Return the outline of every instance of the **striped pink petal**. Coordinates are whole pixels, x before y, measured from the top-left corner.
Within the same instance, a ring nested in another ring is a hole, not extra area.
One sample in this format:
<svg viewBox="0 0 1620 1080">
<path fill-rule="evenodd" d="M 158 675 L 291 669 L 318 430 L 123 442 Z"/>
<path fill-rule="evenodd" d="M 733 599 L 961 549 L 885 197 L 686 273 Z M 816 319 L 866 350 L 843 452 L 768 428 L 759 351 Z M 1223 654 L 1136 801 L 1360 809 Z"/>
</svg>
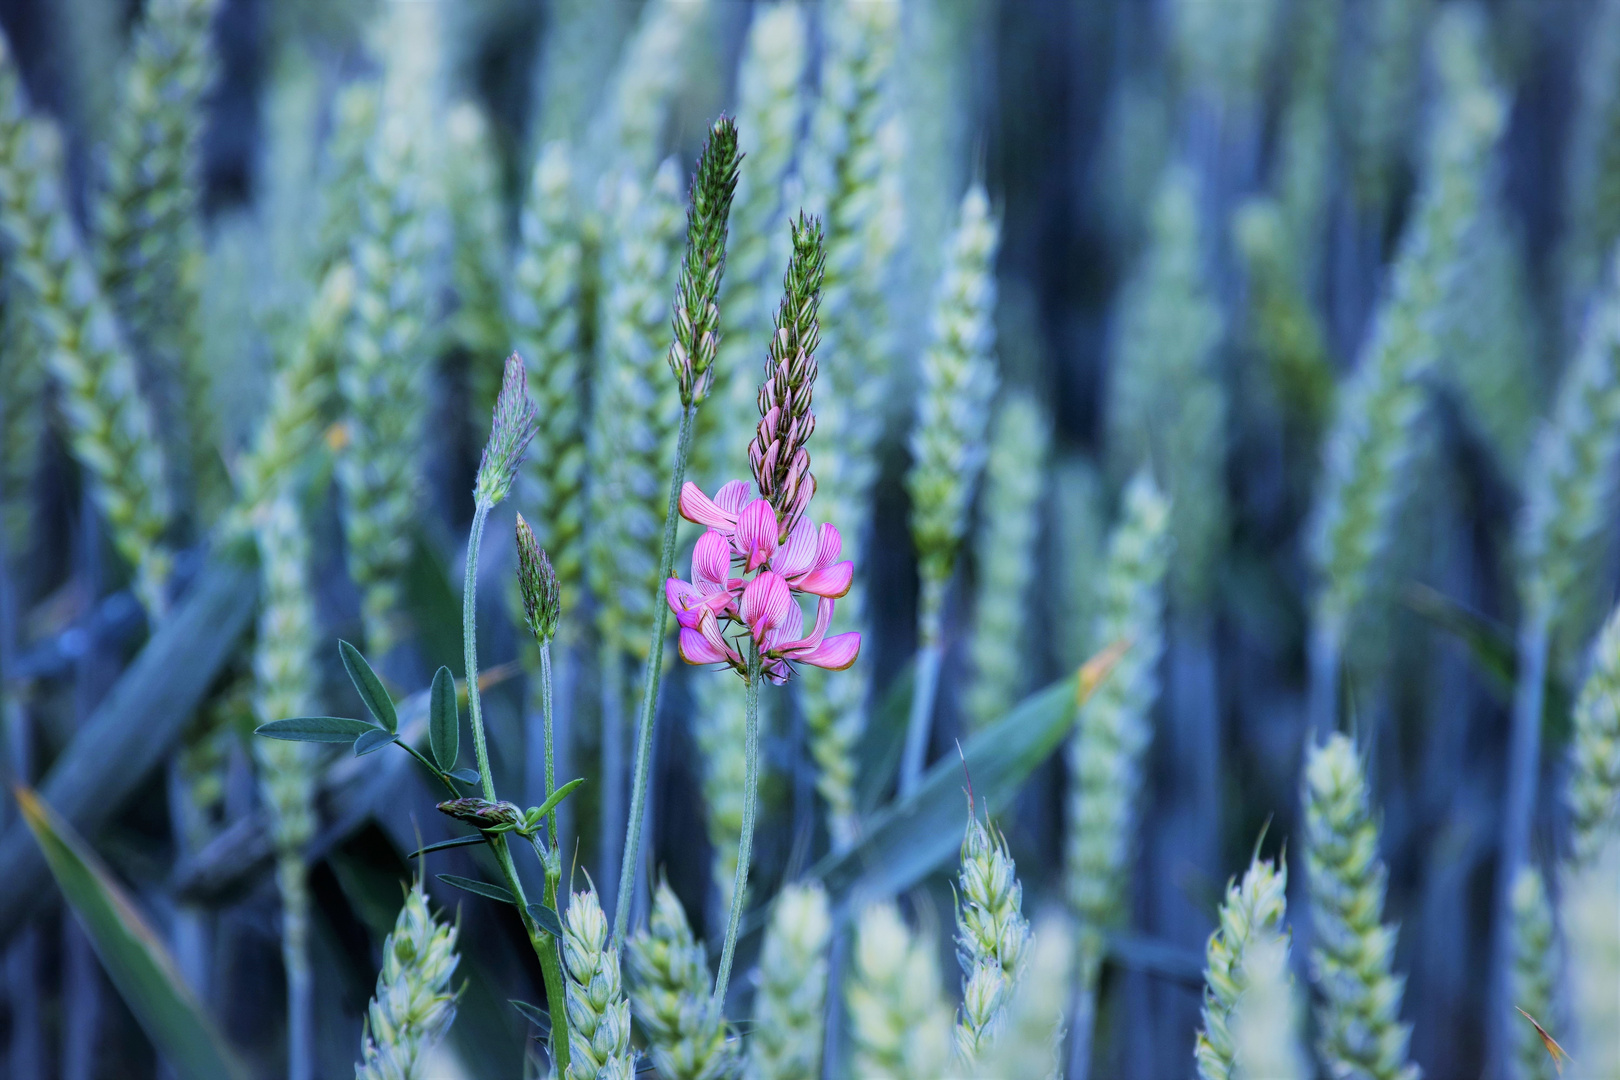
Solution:
<svg viewBox="0 0 1620 1080">
<path fill-rule="evenodd" d="M 825 568 L 813 571 L 800 577 L 793 582 L 794 587 L 800 591 L 827 598 L 841 598 L 847 594 L 852 584 L 853 568 L 852 561 L 847 560 Z"/>
<path fill-rule="evenodd" d="M 679 634 L 678 645 L 681 657 L 688 664 L 699 665 L 717 663 L 729 663 L 730 659 L 725 653 L 718 649 L 697 629 L 682 627 Z"/>
<path fill-rule="evenodd" d="M 790 590 L 785 580 L 778 575 L 768 570 L 761 573 L 748 583 L 743 592 L 740 603 L 740 614 L 756 641 L 763 643 L 767 635 L 782 625 L 790 610 L 795 607 Z"/>
<path fill-rule="evenodd" d="M 723 485 L 716 493 L 714 501 L 722 510 L 734 518 L 738 515 L 749 500 L 751 493 L 750 485 L 744 480 L 732 480 Z"/>
<path fill-rule="evenodd" d="M 700 537 L 693 550 L 692 563 L 692 580 L 697 587 L 706 593 L 727 588 L 731 563 L 731 545 L 725 534 L 716 529 L 710 528 Z"/>
<path fill-rule="evenodd" d="M 733 541 L 735 549 L 745 559 L 745 571 L 751 572 L 766 564 L 776 552 L 778 545 L 778 531 L 775 511 L 767 500 L 755 499 L 747 504 L 738 516 Z"/>
<path fill-rule="evenodd" d="M 771 561 L 771 568 L 791 582 L 794 578 L 814 568 L 818 542 L 817 529 L 809 522 L 801 518 L 791 531 L 786 541 L 777 551 Z"/>
<path fill-rule="evenodd" d="M 728 535 L 732 532 L 736 524 L 737 515 L 735 511 L 728 512 L 722 505 L 710 499 L 693 482 L 686 482 L 682 487 L 679 500 L 679 512 L 686 520 L 719 530 Z M 727 489 L 722 488 L 723 495 Z"/>
<path fill-rule="evenodd" d="M 852 666 L 859 654 L 861 633 L 857 632 L 849 632 L 828 638 L 810 652 L 794 657 L 800 662 L 831 670 L 844 670 Z"/>
</svg>

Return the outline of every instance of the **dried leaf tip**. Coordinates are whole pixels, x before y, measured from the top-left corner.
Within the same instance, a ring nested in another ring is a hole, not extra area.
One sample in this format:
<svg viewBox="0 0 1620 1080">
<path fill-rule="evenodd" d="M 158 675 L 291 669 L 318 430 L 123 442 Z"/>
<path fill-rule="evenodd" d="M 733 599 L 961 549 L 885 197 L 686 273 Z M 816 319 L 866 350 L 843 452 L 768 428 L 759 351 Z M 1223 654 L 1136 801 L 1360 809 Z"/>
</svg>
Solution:
<svg viewBox="0 0 1620 1080">
<path fill-rule="evenodd" d="M 546 645 L 555 637 L 560 620 L 560 589 L 555 572 L 546 553 L 539 545 L 532 529 L 520 513 L 515 524 L 519 562 L 519 583 L 524 605 L 526 625 L 541 645 Z"/>
<path fill-rule="evenodd" d="M 791 223 L 792 252 L 767 357 L 765 378 L 757 398 L 761 417 L 748 455 L 759 492 L 775 508 L 783 540 L 787 537 L 806 509 L 816 488 L 806 444 L 816 425 L 811 401 L 818 368 L 815 352 L 819 344 L 819 307 L 825 268 L 825 250 L 820 220 L 802 213 Z"/>
<path fill-rule="evenodd" d="M 724 268 L 729 215 L 738 180 L 741 157 L 734 120 L 722 114 L 712 126 L 692 180 L 689 199 L 687 244 L 672 312 L 673 338 L 667 360 L 677 381 L 683 406 L 693 407 L 705 398 L 713 381 L 712 369 L 720 340 L 717 298 Z"/>
<path fill-rule="evenodd" d="M 516 352 L 506 359 L 502 386 L 494 410 L 490 435 L 483 452 L 475 484 L 475 501 L 482 507 L 492 507 L 506 499 L 528 444 L 536 434 L 535 408 L 527 393 L 525 364 Z"/>
</svg>

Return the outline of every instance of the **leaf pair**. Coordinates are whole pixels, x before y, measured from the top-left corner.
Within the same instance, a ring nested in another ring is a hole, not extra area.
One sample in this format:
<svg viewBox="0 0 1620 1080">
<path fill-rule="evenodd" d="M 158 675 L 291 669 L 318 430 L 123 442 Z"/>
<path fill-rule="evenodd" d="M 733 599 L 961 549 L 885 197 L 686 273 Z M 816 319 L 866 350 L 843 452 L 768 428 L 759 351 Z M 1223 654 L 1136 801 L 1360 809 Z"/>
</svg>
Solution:
<svg viewBox="0 0 1620 1080">
<path fill-rule="evenodd" d="M 390 695 L 364 656 L 347 641 L 339 641 L 340 656 L 353 685 L 374 721 L 328 716 L 290 718 L 268 722 L 255 729 L 258 735 L 283 740 L 352 745 L 355 756 L 362 756 L 398 740 L 398 713 Z M 459 754 L 459 715 L 454 678 L 448 667 L 440 666 L 434 677 L 430 693 L 429 742 L 434 763 L 441 774 L 469 783 L 477 782 L 477 773 L 454 770 Z"/>
<path fill-rule="evenodd" d="M 516 906 L 517 902 L 513 893 L 504 886 L 451 874 L 437 874 L 437 879 L 446 884 L 483 897 Z M 540 904 L 528 903 L 525 909 L 529 916 L 542 930 L 560 940 L 563 932 L 558 914 L 550 908 Z"/>
</svg>

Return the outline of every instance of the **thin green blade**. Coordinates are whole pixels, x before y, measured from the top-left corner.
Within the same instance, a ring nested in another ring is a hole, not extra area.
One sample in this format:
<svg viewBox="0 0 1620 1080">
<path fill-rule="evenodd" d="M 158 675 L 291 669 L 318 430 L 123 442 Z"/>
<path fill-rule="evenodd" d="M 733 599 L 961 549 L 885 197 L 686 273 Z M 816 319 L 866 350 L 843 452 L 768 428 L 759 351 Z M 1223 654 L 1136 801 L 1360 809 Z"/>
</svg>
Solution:
<svg viewBox="0 0 1620 1080">
<path fill-rule="evenodd" d="M 248 1075 L 181 978 L 172 958 L 101 862 L 78 835 L 29 788 L 18 786 L 14 791 L 26 823 L 37 840 L 55 880 L 87 934 L 107 974 L 155 1047 L 185 1080 L 246 1080 Z"/>
<path fill-rule="evenodd" d="M 379 678 L 363 655 L 350 642 L 339 640 L 340 654 L 343 664 L 364 704 L 378 722 L 391 733 L 398 731 L 398 720 L 395 705 Z"/>
</svg>

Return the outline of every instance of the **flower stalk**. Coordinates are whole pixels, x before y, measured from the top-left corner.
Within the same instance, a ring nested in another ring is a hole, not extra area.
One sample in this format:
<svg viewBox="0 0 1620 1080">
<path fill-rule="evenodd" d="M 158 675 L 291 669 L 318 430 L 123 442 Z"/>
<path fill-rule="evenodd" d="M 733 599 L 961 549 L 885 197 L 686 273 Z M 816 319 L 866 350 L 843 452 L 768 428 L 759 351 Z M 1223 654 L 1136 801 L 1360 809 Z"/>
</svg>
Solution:
<svg viewBox="0 0 1620 1080">
<path fill-rule="evenodd" d="M 719 344 L 719 312 L 717 299 L 724 269 L 727 226 L 740 164 L 735 123 L 723 115 L 712 126 L 691 185 L 687 245 L 673 307 L 673 338 L 667 359 L 680 392 L 682 409 L 663 531 L 657 582 L 667 581 L 673 570 L 681 489 L 684 484 L 697 411 L 713 381 L 713 365 Z M 666 607 L 656 604 L 636 728 L 635 764 L 615 912 L 613 941 L 624 940 L 639 856 L 667 618 Z"/>
</svg>

